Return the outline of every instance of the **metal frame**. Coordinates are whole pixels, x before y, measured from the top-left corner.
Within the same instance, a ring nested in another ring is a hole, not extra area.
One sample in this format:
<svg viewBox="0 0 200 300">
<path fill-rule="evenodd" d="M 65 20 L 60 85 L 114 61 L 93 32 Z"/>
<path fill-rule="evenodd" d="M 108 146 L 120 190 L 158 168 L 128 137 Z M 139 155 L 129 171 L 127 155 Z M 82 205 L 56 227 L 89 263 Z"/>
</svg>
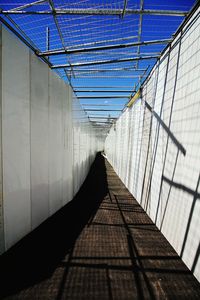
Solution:
<svg viewBox="0 0 200 300">
<path fill-rule="evenodd" d="M 130 99 L 141 85 L 150 70 L 160 56 L 163 49 L 155 52 L 156 47 L 149 51 L 141 51 L 141 47 L 145 46 L 154 47 L 152 46 L 171 43 L 172 39 L 171 37 L 163 39 L 142 41 L 143 23 L 143 16 L 147 15 L 152 16 L 159 16 L 184 17 L 188 15 L 188 11 L 178 10 L 144 9 L 145 0 L 140 0 L 139 9 L 134 9 L 130 8 L 128 0 L 123 0 L 121 8 L 117 9 L 113 8 L 100 8 L 96 7 L 88 8 L 68 8 L 70 7 L 60 8 L 56 7 L 54 0 L 37 0 L 30 3 L 26 3 L 9 10 L 0 9 L 0 21 L 6 26 L 43 61 L 52 69 L 67 79 L 73 90 L 79 100 L 104 99 Z M 77 19 L 89 18 L 86 16 L 101 16 L 97 18 L 103 20 L 103 16 L 119 16 L 122 20 L 119 22 L 126 22 L 132 16 L 140 16 L 134 19 L 138 21 L 137 35 L 135 35 L 133 30 L 129 36 L 110 34 L 104 39 L 93 41 L 80 39 L 71 45 L 66 44 L 61 19 L 62 16 L 74 16 L 79 16 Z M 61 49 L 50 50 L 50 38 L 48 25 L 46 28 L 46 50 L 42 51 L 30 39 L 17 23 L 17 18 L 13 20 L 11 15 L 21 15 L 20 20 L 25 16 L 31 15 L 44 16 L 51 16 L 57 31 L 57 36 L 60 40 L 62 45 Z M 114 105 L 124 107 L 123 104 L 104 104 L 100 103 L 90 104 L 83 104 L 85 112 L 96 111 L 102 112 L 111 111 L 123 111 L 114 108 Z M 95 84 L 88 84 L 86 80 L 95 79 L 102 78 L 116 78 L 116 85 L 111 85 L 105 86 L 105 82 L 98 86 Z M 133 84 L 130 86 L 122 83 L 120 87 L 117 80 L 122 78 L 125 82 L 126 78 L 132 79 Z M 37 6 L 44 3 L 49 5 L 49 10 L 37 10 Z M 96 118 L 108 120 L 108 116 L 99 115 L 95 116 L 88 115 L 89 119 Z M 86 86 L 80 86 L 71 83 L 77 83 L 81 78 L 85 78 Z M 144 68 L 140 61 L 148 61 L 149 66 Z M 197 2 L 190 14 L 191 16 L 199 5 Z M 109 68 L 101 68 L 100 66 L 109 64 Z M 67 62 L 63 64 L 62 56 L 63 54 Z M 112 109 L 101 109 L 107 106 L 113 107 Z M 87 96 L 80 96 L 81 93 L 87 93 Z M 98 66 L 95 68 L 85 68 L 83 67 Z M 131 65 L 126 67 L 125 63 L 129 63 Z M 99 107 L 99 109 L 92 109 L 92 107 Z M 100 95 L 95 96 L 95 93 L 100 93 Z M 93 58 L 88 60 L 91 54 Z M 118 95 L 112 95 L 112 93 L 118 93 Z M 54 62 L 59 60 L 59 64 Z M 119 67 L 114 65 L 119 63 Z M 110 117 L 110 121 L 115 118 Z M 129 18 L 125 18 L 128 14 Z M 96 57 L 100 57 L 99 61 Z M 127 93 L 127 95 L 122 94 Z"/>
<path fill-rule="evenodd" d="M 23 5 L 12 9 L 12 11 L 17 11 L 25 9 L 31 7 L 35 5 L 41 4 L 45 2 L 47 2 L 47 0 L 39 0 L 37 1 Z"/>
<path fill-rule="evenodd" d="M 122 109 L 116 109 L 118 110 L 114 109 L 83 109 L 86 111 L 115 111 L 113 112 L 120 111 L 121 113 Z"/>
<path fill-rule="evenodd" d="M 97 117 L 93 116 L 89 116 L 90 120 L 91 118 L 96 119 L 96 118 L 99 119 L 107 119 L 114 120 L 118 118 L 114 117 L 103 117 L 95 116 Z"/>
<path fill-rule="evenodd" d="M 1 10 L 0 13 L 3 14 L 16 14 L 37 15 L 54 15 L 52 16 L 61 15 L 108 15 L 115 16 L 113 15 L 121 16 L 123 13 L 123 9 L 87 9 L 75 8 L 77 9 L 70 8 L 66 8 L 64 9 L 55 9 L 52 11 L 37 11 L 15 10 Z M 152 15 L 173 16 L 186 16 L 188 13 L 188 11 L 170 10 L 161 10 L 147 9 L 143 10 L 139 9 L 126 9 L 126 15 Z"/>
<path fill-rule="evenodd" d="M 68 49 L 67 49 L 64 47 L 62 47 L 66 49 L 60 49 L 48 51 L 40 52 L 37 53 L 38 56 L 49 56 L 54 55 L 69 54 L 67 55 L 74 54 L 88 52 L 110 50 L 126 48 L 140 46 L 148 45 L 167 44 L 172 40 L 170 39 L 162 39 L 164 40 L 160 40 L 144 41 L 142 42 L 140 41 L 132 43 L 112 45 L 96 47 L 86 48 Z"/>
<path fill-rule="evenodd" d="M 55 11 L 55 8 L 53 0 L 48 0 L 49 6 L 50 6 L 53 17 L 55 24 L 56 27 L 61 41 L 63 47 L 65 47 L 65 43 L 63 38 L 61 30 L 59 25 L 58 22 Z M 69 75 L 67 73 L 65 69 L 64 67 L 64 69 L 65 73 L 67 78 L 68 78 L 70 85 L 71 83 L 71 79 Z M 68 59 L 69 63 L 69 68 L 70 66 L 72 72 L 73 74 L 73 70 L 69 60 Z"/>
<path fill-rule="evenodd" d="M 77 96 L 78 99 L 110 99 L 121 98 L 119 99 L 124 98 L 129 98 L 129 96 L 125 95 L 120 95 L 122 96 L 116 95 L 112 96 L 111 94 L 111 96 L 107 95 L 106 96 L 102 96 L 96 95 L 98 96 Z"/>
<path fill-rule="evenodd" d="M 126 90 L 113 90 L 115 91 L 111 90 L 103 90 L 105 91 L 99 90 L 78 90 L 74 89 L 74 92 L 79 93 L 87 93 L 85 92 L 92 93 L 129 93 L 134 92 L 136 91 Z"/>
<path fill-rule="evenodd" d="M 89 62 L 79 62 L 72 64 L 71 65 L 73 67 L 90 66 L 93 65 L 112 64 L 126 62 L 136 61 L 139 60 L 144 60 L 157 59 L 160 57 L 158 56 L 144 56 L 140 57 L 134 57 L 118 59 L 110 60 L 95 61 Z M 57 69 L 70 67 L 71 66 L 68 64 L 65 64 L 61 65 L 54 65 L 50 68 L 54 69 Z"/>
</svg>

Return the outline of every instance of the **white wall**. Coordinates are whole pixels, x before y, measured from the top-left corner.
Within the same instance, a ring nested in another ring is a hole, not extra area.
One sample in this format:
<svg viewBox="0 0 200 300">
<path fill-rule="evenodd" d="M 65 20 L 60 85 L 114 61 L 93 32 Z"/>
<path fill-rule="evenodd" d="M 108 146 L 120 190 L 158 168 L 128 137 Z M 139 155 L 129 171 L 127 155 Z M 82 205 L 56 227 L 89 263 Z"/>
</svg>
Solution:
<svg viewBox="0 0 200 300">
<path fill-rule="evenodd" d="M 105 149 L 108 158 L 114 168 L 133 195 L 146 211 L 198 279 L 200 281 L 200 261 L 199 256 L 200 234 L 200 116 L 200 19 L 198 10 L 187 23 L 172 43 L 171 49 L 168 47 L 142 87 L 142 97 L 136 101 L 130 109 L 126 109 L 111 130 L 106 140 Z M 153 112 L 147 108 L 152 107 Z"/>
<path fill-rule="evenodd" d="M 3 209 L 3 192 L 2 183 L 3 185 L 2 176 L 2 147 L 0 147 L 0 252 L 1 254 L 4 250 L 4 234 Z M 0 71 L 2 68 L 2 36 L 1 31 L 2 29 L 0 25 Z M 2 113 L 2 93 L 0 92 L 0 116 Z M 0 90 L 1 92 L 2 90 L 2 72 L 0 72 Z M 0 143 L 1 145 L 2 133 L 2 125 L 0 121 Z"/>
<path fill-rule="evenodd" d="M 0 252 L 6 250 L 64 205 L 71 200 L 80 187 L 86 176 L 97 151 L 102 150 L 102 141 L 98 140 L 95 130 L 89 122 L 83 110 L 78 101 L 72 93 L 71 88 L 67 85 L 27 48 L 9 32 L 0 27 L 0 102 L 2 135 L 0 139 L 0 163 L 0 211 Z M 2 195 L 1 181 L 3 184 L 3 197 Z M 75 112 L 77 106 L 79 111 Z"/>
</svg>

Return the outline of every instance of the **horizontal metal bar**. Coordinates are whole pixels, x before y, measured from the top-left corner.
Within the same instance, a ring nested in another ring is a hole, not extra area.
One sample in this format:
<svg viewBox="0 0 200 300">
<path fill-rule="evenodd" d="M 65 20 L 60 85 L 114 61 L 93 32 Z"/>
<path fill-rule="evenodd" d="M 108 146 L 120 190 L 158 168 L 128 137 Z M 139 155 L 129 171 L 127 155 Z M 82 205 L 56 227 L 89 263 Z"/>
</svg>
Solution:
<svg viewBox="0 0 200 300">
<path fill-rule="evenodd" d="M 121 111 L 123 110 L 109 109 L 83 109 L 86 111 Z"/>
<path fill-rule="evenodd" d="M 100 124 L 90 121 L 93 126 L 95 126 L 95 129 L 102 129 L 100 130 L 105 129 L 109 130 L 111 128 L 112 124 Z"/>
<path fill-rule="evenodd" d="M 138 78 L 141 76 L 139 75 L 101 75 L 103 76 L 97 75 L 93 75 L 93 77 L 91 73 L 91 76 L 85 75 L 78 75 L 77 77 L 77 75 L 74 77 L 79 78 L 93 78 L 91 79 L 96 78 Z"/>
<path fill-rule="evenodd" d="M 89 119 L 94 119 L 107 120 L 106 116 L 105 118 L 97 118 L 99 117 L 94 118 L 89 116 Z M 112 120 L 116 120 L 118 118 L 112 118 Z"/>
<path fill-rule="evenodd" d="M 12 10 L 1 10 L 0 14 L 1 13 L 6 14 L 14 14 L 41 15 L 118 15 L 118 16 L 122 15 L 123 11 L 122 9 L 88 9 L 74 8 L 76 9 L 70 8 L 66 8 L 64 9 L 55 9 L 54 12 L 50 11 L 26 11 L 22 10 L 18 11 Z M 153 10 L 147 9 L 143 10 L 137 9 L 126 9 L 126 15 L 153 15 L 174 16 L 185 16 L 189 13 L 187 11 L 171 10 Z"/>
<path fill-rule="evenodd" d="M 32 6 L 44 3 L 45 2 L 47 2 L 47 0 L 40 0 L 38 1 L 37 1 L 30 3 L 20 6 L 16 7 L 17 8 L 12 8 L 12 11 L 16 11 L 31 7 Z"/>
<path fill-rule="evenodd" d="M 130 89 L 134 87 L 128 86 L 121 86 L 115 85 L 117 86 L 74 86 L 74 89 L 82 88 L 80 89 L 84 88 L 82 89 L 89 88 L 114 88 L 112 89 L 117 88 L 130 88 Z"/>
<path fill-rule="evenodd" d="M 124 104 L 117 104 L 119 105 L 113 104 L 90 104 L 86 105 L 80 104 L 84 107 L 91 107 L 89 108 L 94 107 L 110 107 L 117 106 L 115 107 L 124 106 Z"/>
<path fill-rule="evenodd" d="M 115 117 L 103 117 L 95 116 L 97 117 L 93 116 L 89 116 L 90 120 L 91 118 L 94 119 L 111 119 L 109 120 L 118 119 Z"/>
<path fill-rule="evenodd" d="M 137 72 L 144 72 L 145 70 L 146 69 L 141 69 L 129 68 L 123 67 L 125 68 L 120 68 L 104 69 L 78 69 L 74 71 L 75 74 L 79 74 L 79 72 L 82 76 L 82 72 L 87 74 L 90 73 L 92 74 L 93 73 L 109 72 L 124 71 L 134 71 L 134 73 Z M 67 73 L 68 72 L 72 71 L 70 69 L 66 69 Z"/>
<path fill-rule="evenodd" d="M 136 91 L 128 90 L 113 90 L 115 91 L 109 90 L 103 90 L 105 91 L 97 90 L 74 90 L 74 92 L 79 93 L 87 93 L 85 92 L 92 93 L 122 93 L 120 92 L 127 93 L 131 93 Z"/>
<path fill-rule="evenodd" d="M 113 52 L 113 51 L 108 54 L 112 55 L 114 58 L 114 56 L 118 56 L 118 55 L 126 57 L 126 56 L 130 54 L 128 53 L 126 49 L 118 49 Z M 152 51 L 148 52 L 144 51 L 146 52 L 140 52 L 140 55 L 145 55 L 143 56 L 148 55 L 148 56 L 151 55 L 160 55 L 161 52 L 159 51 Z M 106 53 L 102 50 L 103 51 L 95 51 L 91 54 L 98 56 L 101 56 Z M 138 55 L 138 53 L 134 47 L 134 52 L 132 48 L 131 54 L 134 55 Z M 90 57 L 90 52 L 86 53 L 83 54 L 87 57 Z M 76 53 L 78 54 L 74 54 L 78 56 L 82 54 L 83 53 Z M 107 51 L 106 56 L 108 53 Z"/>
<path fill-rule="evenodd" d="M 96 95 L 98 96 L 77 96 L 78 99 L 108 99 L 123 98 L 129 98 L 129 96 L 125 95 L 120 95 L 122 96 L 117 95 L 113 96 L 106 96 L 108 95 L 104 96 L 100 96 Z"/>
<path fill-rule="evenodd" d="M 63 49 L 53 50 L 41 52 L 38 53 L 38 56 L 46 56 L 68 54 L 72 54 L 88 52 L 96 51 L 109 50 L 119 49 L 126 48 L 141 46 L 159 44 L 166 44 L 172 41 L 170 40 L 172 39 L 164 39 L 160 40 L 156 40 L 139 42 L 137 42 L 124 44 L 110 45 L 95 47 L 85 48 L 67 49 Z"/>
<path fill-rule="evenodd" d="M 108 119 L 109 118 L 114 119 L 118 117 L 112 116 L 111 116 L 103 114 L 98 114 L 94 113 L 93 115 L 89 115 L 90 118 L 104 118 Z"/>
<path fill-rule="evenodd" d="M 76 47 L 94 46 L 104 43 L 108 43 L 112 42 L 123 41 L 129 40 L 137 38 L 137 34 L 136 36 L 131 36 L 120 38 L 116 38 L 107 40 L 103 40 L 92 42 L 85 43 L 76 45 Z M 74 48 L 74 45 L 70 46 L 68 46 L 68 49 Z"/>
<path fill-rule="evenodd" d="M 100 123 L 101 123 L 101 121 L 96 121 L 90 120 L 90 122 L 95 123 L 93 124 Z M 102 122 L 104 123 L 106 122 L 104 121 Z M 108 123 L 111 124 L 112 126 L 112 123 Z"/>
<path fill-rule="evenodd" d="M 108 128 L 108 129 L 113 125 L 111 124 L 106 124 L 96 123 L 92 121 L 90 121 L 92 125 L 96 127 L 97 128 Z"/>
<path fill-rule="evenodd" d="M 115 103 L 119 101 L 123 101 L 124 103 L 125 104 L 128 98 L 129 98 L 131 97 L 128 97 L 124 98 L 113 98 Z M 99 101 L 100 104 L 105 103 L 99 98 L 93 97 L 95 98 L 91 97 L 93 98 L 84 98 L 88 101 L 92 100 L 91 101 L 97 100 L 98 101 L 99 99 L 100 103 Z M 80 101 L 83 101 L 83 99 L 80 99 Z M 97 102 L 95 101 L 95 103 L 99 103 Z M 102 99 L 104 99 L 103 97 Z M 109 101 L 108 99 L 107 101 Z M 112 99 L 111 101 L 113 101 Z"/>
<path fill-rule="evenodd" d="M 114 123 L 108 120 L 107 122 L 107 120 L 105 121 L 100 120 L 99 122 L 99 120 L 93 121 L 95 120 L 91 120 L 92 122 L 101 123 L 109 124 L 113 124 Z"/>
<path fill-rule="evenodd" d="M 99 124 L 95 122 L 91 121 L 90 121 L 93 126 L 102 127 L 107 128 L 109 128 L 113 125 L 111 124 L 106 124 L 102 125 L 104 124 Z"/>
<path fill-rule="evenodd" d="M 108 115 L 104 116 L 106 115 L 101 115 L 97 114 L 99 115 L 94 114 L 94 115 L 91 116 L 90 114 L 89 118 L 98 118 L 102 119 L 100 118 L 106 119 L 110 116 Z M 118 119 L 118 117 L 109 117 L 113 119 Z"/>
<path fill-rule="evenodd" d="M 85 66 L 96 65 L 107 64 L 118 63 L 134 61 L 142 60 L 146 60 L 155 59 L 159 58 L 159 56 L 139 56 L 141 57 L 136 57 L 126 58 L 110 60 L 95 61 L 89 62 L 80 62 L 72 64 L 71 63 L 71 67 L 78 67 Z M 70 67 L 70 65 L 68 64 L 64 64 L 60 65 L 54 65 L 53 64 L 52 69 L 57 69 Z"/>
</svg>

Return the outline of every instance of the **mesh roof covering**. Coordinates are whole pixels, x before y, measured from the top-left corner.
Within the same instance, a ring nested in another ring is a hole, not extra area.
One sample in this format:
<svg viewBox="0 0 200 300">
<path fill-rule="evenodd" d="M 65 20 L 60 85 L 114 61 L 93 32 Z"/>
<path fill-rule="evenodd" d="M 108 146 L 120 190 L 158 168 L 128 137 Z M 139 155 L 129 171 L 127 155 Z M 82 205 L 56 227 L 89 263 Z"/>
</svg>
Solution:
<svg viewBox="0 0 200 300">
<path fill-rule="evenodd" d="M 36 54 L 43 59 L 66 81 L 70 83 L 91 119 L 95 121 L 101 120 L 101 116 L 107 118 L 113 118 L 118 116 L 123 108 L 148 75 L 163 50 L 195 3 L 195 0 L 162 0 L 158 1 L 152 0 L 51 0 L 44 1 L 40 0 L 35 1 L 29 0 L 0 0 L 1 20 L 9 25 L 26 40 Z M 99 116 L 98 120 L 92 117 Z"/>
</svg>

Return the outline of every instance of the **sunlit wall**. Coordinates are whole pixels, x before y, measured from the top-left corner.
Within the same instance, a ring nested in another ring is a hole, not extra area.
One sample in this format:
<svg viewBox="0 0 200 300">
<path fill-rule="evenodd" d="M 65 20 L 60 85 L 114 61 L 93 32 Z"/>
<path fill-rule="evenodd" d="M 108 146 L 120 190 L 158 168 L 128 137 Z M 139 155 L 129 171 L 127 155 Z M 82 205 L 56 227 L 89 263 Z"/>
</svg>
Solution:
<svg viewBox="0 0 200 300">
<path fill-rule="evenodd" d="M 78 101 L 73 94 L 71 88 L 67 85 L 27 48 L 9 32 L 0 27 L 0 106 L 1 110 L 0 165 L 0 253 L 9 248 L 73 198 L 83 182 L 98 150 L 102 150 L 102 141 L 97 137 L 97 133 L 90 123 Z"/>
<path fill-rule="evenodd" d="M 143 85 L 141 98 L 137 100 L 131 108 L 127 108 L 110 131 L 105 144 L 105 150 L 107 157 L 117 173 L 130 191 L 162 232 L 195 275 L 200 281 L 200 261 L 199 257 L 200 249 L 200 133 L 200 15 L 198 9 L 181 30 L 172 43 L 166 50 Z"/>
</svg>

